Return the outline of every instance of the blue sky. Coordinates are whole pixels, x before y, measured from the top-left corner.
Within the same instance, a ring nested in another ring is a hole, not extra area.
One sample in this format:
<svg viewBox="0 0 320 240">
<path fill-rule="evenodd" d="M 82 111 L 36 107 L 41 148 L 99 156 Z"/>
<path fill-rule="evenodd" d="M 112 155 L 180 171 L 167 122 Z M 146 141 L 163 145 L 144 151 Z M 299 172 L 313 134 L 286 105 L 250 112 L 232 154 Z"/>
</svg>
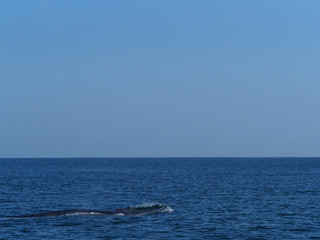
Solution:
<svg viewBox="0 0 320 240">
<path fill-rule="evenodd" d="M 186 0 L 138 1 L 80 1 L 8 1 L 0 2 L 0 157 L 213 157 L 320 156 L 320 67 L 319 1 L 237 1 L 190 1 Z"/>
</svg>

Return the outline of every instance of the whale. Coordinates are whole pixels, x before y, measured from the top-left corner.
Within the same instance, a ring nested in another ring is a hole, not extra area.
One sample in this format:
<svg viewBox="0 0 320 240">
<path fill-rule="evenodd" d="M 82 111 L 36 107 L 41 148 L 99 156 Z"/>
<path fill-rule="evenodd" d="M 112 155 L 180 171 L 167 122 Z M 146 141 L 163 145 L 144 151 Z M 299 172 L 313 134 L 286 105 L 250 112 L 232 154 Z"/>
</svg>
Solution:
<svg viewBox="0 0 320 240">
<path fill-rule="evenodd" d="M 70 209 L 54 211 L 47 211 L 39 213 L 15 216 L 13 217 L 24 218 L 45 217 L 67 216 L 78 215 L 82 215 L 103 216 L 120 216 L 131 215 L 136 216 L 156 213 L 161 212 L 165 212 L 168 207 L 164 205 L 152 205 L 154 206 L 140 207 L 134 207 L 120 208 L 110 211 L 99 210 L 87 209 Z"/>
</svg>

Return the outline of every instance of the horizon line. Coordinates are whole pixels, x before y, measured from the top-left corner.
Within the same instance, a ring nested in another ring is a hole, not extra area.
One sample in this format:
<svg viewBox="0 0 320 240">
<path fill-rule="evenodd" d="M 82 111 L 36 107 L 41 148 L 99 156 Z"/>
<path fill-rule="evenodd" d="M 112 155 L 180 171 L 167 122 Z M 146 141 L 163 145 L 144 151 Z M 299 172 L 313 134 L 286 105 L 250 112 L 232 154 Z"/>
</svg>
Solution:
<svg viewBox="0 0 320 240">
<path fill-rule="evenodd" d="M 130 157 L 126 156 L 122 157 L 91 157 L 85 156 L 87 157 L 0 157 L 0 161 L 2 159 L 184 159 L 203 158 L 201 159 L 208 158 L 230 158 L 280 158 L 320 158 L 320 156 L 255 156 L 248 157 L 244 156 L 204 156 L 200 157 L 195 156 L 189 157 L 181 156 L 175 157 L 171 156 L 165 157 Z"/>
</svg>

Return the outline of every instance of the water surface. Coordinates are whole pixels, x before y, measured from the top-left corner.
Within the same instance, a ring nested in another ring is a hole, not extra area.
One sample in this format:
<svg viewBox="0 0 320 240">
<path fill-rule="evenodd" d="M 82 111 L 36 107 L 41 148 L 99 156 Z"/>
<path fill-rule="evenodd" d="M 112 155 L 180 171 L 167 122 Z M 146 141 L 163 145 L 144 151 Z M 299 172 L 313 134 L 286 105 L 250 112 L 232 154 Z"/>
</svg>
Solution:
<svg viewBox="0 0 320 240">
<path fill-rule="evenodd" d="M 320 239 L 320 180 L 320 158 L 210 158 L 128 159 L 0 159 L 0 239 Z M 149 206 L 155 204 L 167 206 L 173 211 L 168 211 L 139 216 L 96 216 L 78 215 L 19 219 L 7 216 L 15 216 L 67 209 L 93 209 L 109 211 L 118 208 Z"/>
</svg>

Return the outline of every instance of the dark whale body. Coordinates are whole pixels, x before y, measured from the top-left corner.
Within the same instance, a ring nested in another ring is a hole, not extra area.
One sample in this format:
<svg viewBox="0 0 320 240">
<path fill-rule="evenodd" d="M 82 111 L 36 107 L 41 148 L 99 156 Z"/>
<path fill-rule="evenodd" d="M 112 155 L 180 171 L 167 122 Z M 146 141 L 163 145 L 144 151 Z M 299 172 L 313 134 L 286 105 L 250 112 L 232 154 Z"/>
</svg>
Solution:
<svg viewBox="0 0 320 240">
<path fill-rule="evenodd" d="M 159 205 L 155 205 L 151 207 L 143 207 L 116 209 L 112 211 L 93 210 L 89 209 L 72 209 L 56 211 L 50 211 L 41 213 L 25 215 L 17 216 L 17 217 L 21 218 L 42 217 L 66 216 L 75 215 L 92 215 L 99 216 L 99 215 L 103 216 L 107 215 L 111 216 L 132 215 L 141 215 L 150 214 L 154 213 L 159 212 L 164 209 L 164 206 Z"/>
<path fill-rule="evenodd" d="M 49 211 L 47 212 L 34 214 L 24 215 L 18 216 L 22 218 L 35 217 L 46 217 L 59 216 L 78 215 L 116 215 L 116 213 L 112 211 L 102 211 L 86 209 L 70 209 L 66 210 L 54 211 Z"/>
</svg>

